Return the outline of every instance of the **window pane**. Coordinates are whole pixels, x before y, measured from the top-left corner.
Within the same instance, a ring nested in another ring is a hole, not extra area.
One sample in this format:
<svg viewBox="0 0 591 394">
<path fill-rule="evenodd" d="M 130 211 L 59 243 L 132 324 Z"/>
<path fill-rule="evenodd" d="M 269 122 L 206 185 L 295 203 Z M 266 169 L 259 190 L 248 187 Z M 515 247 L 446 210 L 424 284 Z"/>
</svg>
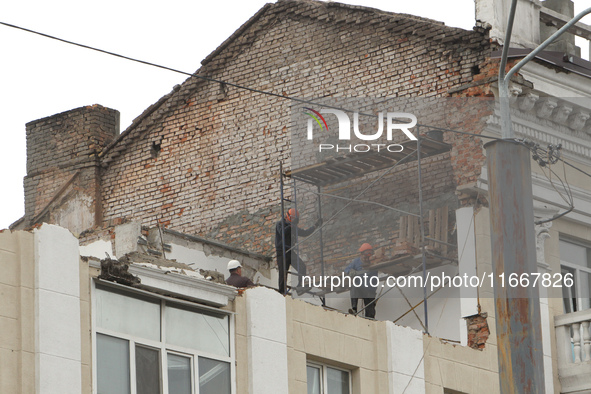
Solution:
<svg viewBox="0 0 591 394">
<path fill-rule="evenodd" d="M 125 340 L 100 334 L 97 334 L 96 340 L 97 356 L 97 382 L 98 394 L 130 394 L 130 389 L 129 351 L 129 343 Z"/>
<path fill-rule="evenodd" d="M 231 394 L 230 364 L 225 362 L 199 357 L 198 361 L 199 375 L 199 394 Z"/>
<path fill-rule="evenodd" d="M 168 386 L 169 394 L 191 394 L 191 360 L 189 357 L 185 357 L 169 353 L 167 354 L 168 372 Z"/>
<path fill-rule="evenodd" d="M 579 290 L 580 304 L 580 310 L 583 310 L 591 308 L 591 274 L 583 271 L 579 272 L 581 283 Z"/>
<path fill-rule="evenodd" d="M 229 319 L 227 315 L 216 316 L 210 315 L 195 311 L 167 305 L 165 311 L 166 333 L 166 341 L 171 344 L 202 351 L 222 356 L 229 356 Z"/>
<path fill-rule="evenodd" d="M 137 394 L 161 394 L 160 363 L 160 356 L 158 350 L 148 348 L 136 345 L 135 353 L 136 367 L 136 380 Z"/>
<path fill-rule="evenodd" d="M 561 272 L 564 279 L 567 274 L 573 279 L 573 285 L 569 287 L 563 285 L 562 288 L 564 308 L 564 313 L 570 313 L 574 312 L 578 310 L 577 305 L 577 296 L 578 280 L 576 276 L 576 271 L 568 267 L 561 266 Z"/>
<path fill-rule="evenodd" d="M 127 293 L 125 295 L 115 289 L 108 289 L 96 287 L 96 311 L 97 327 L 103 328 L 143 338 L 160 341 L 160 302 L 152 299 L 141 297 Z"/>
<path fill-rule="evenodd" d="M 320 376 L 320 368 L 315 367 L 308 365 L 307 368 L 307 394 L 320 394 L 321 390 L 320 385 L 321 385 Z"/>
<path fill-rule="evenodd" d="M 331 368 L 327 368 L 327 394 L 349 394 L 349 374 L 348 372 Z"/>
<path fill-rule="evenodd" d="M 585 267 L 589 267 L 589 262 L 587 256 L 587 248 L 567 241 L 559 240 L 559 247 L 560 259 L 567 262 Z"/>
</svg>

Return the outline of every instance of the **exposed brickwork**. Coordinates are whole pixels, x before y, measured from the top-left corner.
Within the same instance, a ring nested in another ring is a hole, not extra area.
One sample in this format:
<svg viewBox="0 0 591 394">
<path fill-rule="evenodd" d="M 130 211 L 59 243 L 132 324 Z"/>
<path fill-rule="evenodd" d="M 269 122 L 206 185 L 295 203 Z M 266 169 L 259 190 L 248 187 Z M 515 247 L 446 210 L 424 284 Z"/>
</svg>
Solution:
<svg viewBox="0 0 591 394">
<path fill-rule="evenodd" d="M 467 325 L 468 331 L 468 346 L 475 349 L 483 349 L 488 338 L 490 334 L 490 332 L 487 321 L 487 314 L 481 314 L 466 318 Z"/>
<path fill-rule="evenodd" d="M 494 111 L 494 98 L 491 84 L 497 80 L 500 59 L 488 59 L 478 66 L 478 74 L 474 75 L 472 82 L 455 89 L 453 95 L 456 99 L 453 110 L 449 111 L 453 117 L 452 121 L 455 129 L 465 132 L 479 134 L 485 127 L 486 120 Z M 480 174 L 482 167 L 486 160 L 485 158 L 483 144 L 490 140 L 461 134 L 445 133 L 445 141 L 452 144 L 451 161 L 454 172 L 454 181 L 459 187 L 475 183 Z M 520 59 L 510 59 L 506 67 L 506 71 L 510 70 Z M 518 83 L 523 83 L 523 78 L 518 76 L 514 78 Z"/>
<path fill-rule="evenodd" d="M 81 231 L 96 223 L 90 219 L 101 215 L 100 208 L 94 202 L 99 193 L 98 154 L 118 134 L 119 120 L 118 111 L 95 105 L 76 109 L 31 122 L 26 125 L 27 141 L 27 175 L 24 180 L 25 190 L 25 224 L 30 225 L 42 221 L 58 223 L 75 231 Z M 75 210 L 79 207 L 84 207 L 89 212 L 83 213 L 77 218 L 81 227 L 72 228 L 70 224 L 76 221 L 65 217 L 63 212 L 54 212 L 53 208 Z M 64 208 L 63 204 L 70 202 L 77 195 L 76 208 L 72 205 Z"/>
<path fill-rule="evenodd" d="M 279 219 L 279 161 L 287 171 L 292 165 L 290 101 L 195 78 L 190 78 L 145 111 L 124 134 L 109 144 L 114 135 L 116 112 L 99 107 L 86 107 L 30 123 L 27 130 L 31 140 L 26 187 L 28 220 L 40 216 L 58 223 L 60 211 L 86 206 L 105 227 L 134 219 L 148 226 L 161 224 L 179 231 L 211 238 L 255 252 L 273 255 L 274 223 Z M 455 95 L 465 97 L 490 95 L 489 85 L 495 64 L 486 61 L 490 47 L 486 31 L 463 31 L 431 20 L 342 4 L 297 0 L 267 5 L 205 60 L 199 74 L 285 96 L 309 98 L 322 97 L 352 97 L 445 98 L 455 89 Z M 476 180 L 484 161 L 481 143 L 478 139 L 446 133 L 443 140 L 453 145 L 452 152 L 423 160 L 423 197 L 426 209 L 448 206 L 452 212 L 459 203 L 455 194 L 456 186 Z M 403 164 L 371 190 L 371 201 L 416 213 L 418 187 L 415 164 Z M 385 231 L 380 221 L 396 222 L 400 215 L 386 216 L 384 209 L 355 207 L 351 219 L 363 224 L 355 235 L 383 247 L 385 257 L 395 256 L 404 245 L 396 245 L 397 229 Z M 345 225 L 333 223 L 337 237 L 326 236 L 326 244 L 337 258 L 356 251 L 356 245 L 344 241 L 353 234 Z M 469 110 L 460 108 L 457 113 L 460 128 L 477 133 L 482 129 L 482 116 L 488 108 Z M 303 224 L 312 224 L 317 216 L 311 195 L 304 204 Z M 329 203 L 323 215 L 328 218 L 343 205 Z M 347 195 L 353 196 L 365 186 L 361 184 L 348 188 Z M 74 207 L 70 207 L 73 196 L 81 196 Z M 307 157 L 294 157 L 295 161 L 306 163 Z M 50 204 L 61 209 L 43 211 Z M 379 174 L 366 176 L 368 183 Z M 80 131 L 73 137 L 68 136 L 74 129 Z M 96 162 L 102 167 L 97 176 Z M 453 229 L 453 214 L 448 225 Z M 375 220 L 367 220 L 368 212 Z"/>
<path fill-rule="evenodd" d="M 368 242 L 376 248 L 381 248 L 381 260 L 391 260 L 397 257 L 403 249 L 408 252 L 408 247 L 400 248 L 399 229 L 400 218 L 411 214 L 419 215 L 419 206 L 418 162 L 399 165 L 384 176 L 385 170 L 346 182 L 325 188 L 325 193 L 351 199 L 360 196 L 358 199 L 375 203 L 355 202 L 322 195 L 322 214 L 326 220 L 323 230 L 323 253 L 326 263 L 325 274 L 340 273 L 345 265 L 358 255 L 357 250 L 362 243 Z M 421 159 L 423 208 L 426 213 L 431 209 L 447 206 L 451 214 L 458 205 L 449 153 Z M 319 273 L 320 250 L 317 236 L 314 240 L 306 240 L 299 249 L 308 257 L 310 272 Z M 316 195 L 306 193 L 304 188 L 298 191 L 300 196 L 311 196 L 311 198 L 298 198 L 298 206 L 310 218 L 306 223 L 311 224 L 317 209 Z M 454 243 L 455 234 L 451 234 L 455 221 L 455 215 L 450 215 L 448 219 L 449 242 Z M 428 230 L 429 224 L 427 219 L 424 227 Z M 371 188 L 361 195 L 371 184 Z M 435 237 L 427 231 L 426 235 Z M 385 207 L 391 207 L 397 210 L 392 210 Z"/>
<path fill-rule="evenodd" d="M 155 225 L 158 221 L 179 231 L 209 236 L 257 252 L 273 254 L 272 238 L 273 224 L 278 218 L 279 194 L 279 161 L 283 159 L 285 170 L 290 167 L 290 101 L 191 78 L 175 91 L 102 156 L 104 220 L 118 217 L 142 221 L 146 225 Z M 488 41 L 485 34 L 446 27 L 432 21 L 339 4 L 308 1 L 282 1 L 266 8 L 206 60 L 200 73 L 222 80 L 284 95 L 310 98 L 332 96 L 380 97 L 429 96 L 445 97 L 449 88 L 473 82 L 472 69 L 484 61 Z M 438 179 L 427 193 L 452 192 L 454 184 L 442 182 L 440 173 L 433 172 L 430 176 Z M 443 171 L 449 174 L 453 169 L 448 158 Z M 415 196 L 417 188 L 409 184 L 408 188 Z M 394 199 L 407 200 L 411 197 L 401 195 Z M 160 147 L 156 156 L 153 147 Z"/>
</svg>

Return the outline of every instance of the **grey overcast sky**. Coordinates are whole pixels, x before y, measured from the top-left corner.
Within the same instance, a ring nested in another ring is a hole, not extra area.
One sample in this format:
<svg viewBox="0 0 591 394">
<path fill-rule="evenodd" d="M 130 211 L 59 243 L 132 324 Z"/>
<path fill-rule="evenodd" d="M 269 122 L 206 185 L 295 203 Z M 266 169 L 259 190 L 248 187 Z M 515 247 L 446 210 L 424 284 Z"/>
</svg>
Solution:
<svg viewBox="0 0 591 394">
<path fill-rule="evenodd" d="M 86 105 L 98 104 L 119 110 L 121 114 L 121 131 L 125 130 L 142 111 L 185 80 L 186 76 L 77 47 L 0 25 L 0 132 L 3 141 L 0 168 L 2 194 L 0 208 L 0 229 L 6 228 L 24 214 L 23 179 L 26 173 L 26 153 L 25 126 L 27 122 Z M 165 2 L 150 0 L 104 0 L 99 2 L 82 0 L 19 0 L 0 3 L 0 21 L 109 51 L 192 73 L 198 69 L 201 61 L 266 3 L 274 1 L 256 0 L 169 0 Z M 417 15 L 442 21 L 448 25 L 470 29 L 474 24 L 474 0 L 365 0 L 349 1 L 343 3 L 363 5 L 388 11 Z M 578 11 L 590 6 L 591 0 L 574 0 Z"/>
</svg>

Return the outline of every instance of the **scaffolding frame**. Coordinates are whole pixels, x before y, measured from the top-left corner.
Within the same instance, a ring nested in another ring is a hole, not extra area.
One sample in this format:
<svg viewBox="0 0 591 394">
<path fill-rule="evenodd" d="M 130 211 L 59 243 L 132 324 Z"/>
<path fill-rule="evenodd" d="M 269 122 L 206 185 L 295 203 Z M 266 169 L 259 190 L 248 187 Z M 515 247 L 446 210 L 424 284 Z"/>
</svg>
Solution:
<svg viewBox="0 0 591 394">
<path fill-rule="evenodd" d="M 450 151 L 452 146 L 439 140 L 420 135 L 420 126 L 417 125 L 417 140 L 408 140 L 400 144 L 404 148 L 399 152 L 371 152 L 351 153 L 344 157 L 332 158 L 319 163 L 284 172 L 282 161 L 280 165 L 281 223 L 285 220 L 285 208 L 284 201 L 292 202 L 297 210 L 297 181 L 317 186 L 318 218 L 322 224 L 322 211 L 321 207 L 322 187 L 333 185 L 361 177 L 377 171 L 390 169 L 403 162 L 407 164 L 417 160 L 418 181 L 420 236 L 421 262 L 424 285 L 423 290 L 423 299 L 425 322 L 425 333 L 429 334 L 428 318 L 427 291 L 425 282 L 427 273 L 426 244 L 427 238 L 433 242 L 441 242 L 425 236 L 422 189 L 422 176 L 421 159 L 434 156 Z M 320 257 L 320 267 L 322 278 L 325 274 L 324 245 L 321 225 L 319 229 Z M 284 178 L 291 178 L 293 191 L 292 190 L 293 201 L 286 199 L 284 191 Z M 282 227 L 284 276 L 287 290 L 286 254 L 284 227 Z M 320 294 L 313 294 L 320 297 L 323 306 L 327 305 L 325 295 L 329 292 L 324 292 Z M 373 268 L 379 269 L 378 266 L 392 265 L 398 262 L 395 260 L 377 265 Z M 443 130 L 433 127 L 429 127 L 428 132 L 442 133 Z M 299 243 L 296 225 L 295 245 L 297 250 Z M 410 155 L 403 153 L 405 149 L 413 150 Z M 368 306 L 364 306 L 358 313 L 364 310 Z M 415 215 L 405 211 L 400 211 L 411 215 Z M 300 267 L 296 267 L 298 274 Z M 297 260 L 299 265 L 299 256 Z"/>
</svg>

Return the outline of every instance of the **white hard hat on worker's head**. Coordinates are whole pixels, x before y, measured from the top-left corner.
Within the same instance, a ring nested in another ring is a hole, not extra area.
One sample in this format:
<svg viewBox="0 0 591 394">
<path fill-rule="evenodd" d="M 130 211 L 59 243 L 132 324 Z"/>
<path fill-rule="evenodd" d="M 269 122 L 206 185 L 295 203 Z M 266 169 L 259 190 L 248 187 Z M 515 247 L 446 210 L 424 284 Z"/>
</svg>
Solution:
<svg viewBox="0 0 591 394">
<path fill-rule="evenodd" d="M 227 268 L 229 270 L 231 270 L 242 267 L 241 266 L 241 263 L 237 260 L 230 260 L 228 263 Z"/>
</svg>

